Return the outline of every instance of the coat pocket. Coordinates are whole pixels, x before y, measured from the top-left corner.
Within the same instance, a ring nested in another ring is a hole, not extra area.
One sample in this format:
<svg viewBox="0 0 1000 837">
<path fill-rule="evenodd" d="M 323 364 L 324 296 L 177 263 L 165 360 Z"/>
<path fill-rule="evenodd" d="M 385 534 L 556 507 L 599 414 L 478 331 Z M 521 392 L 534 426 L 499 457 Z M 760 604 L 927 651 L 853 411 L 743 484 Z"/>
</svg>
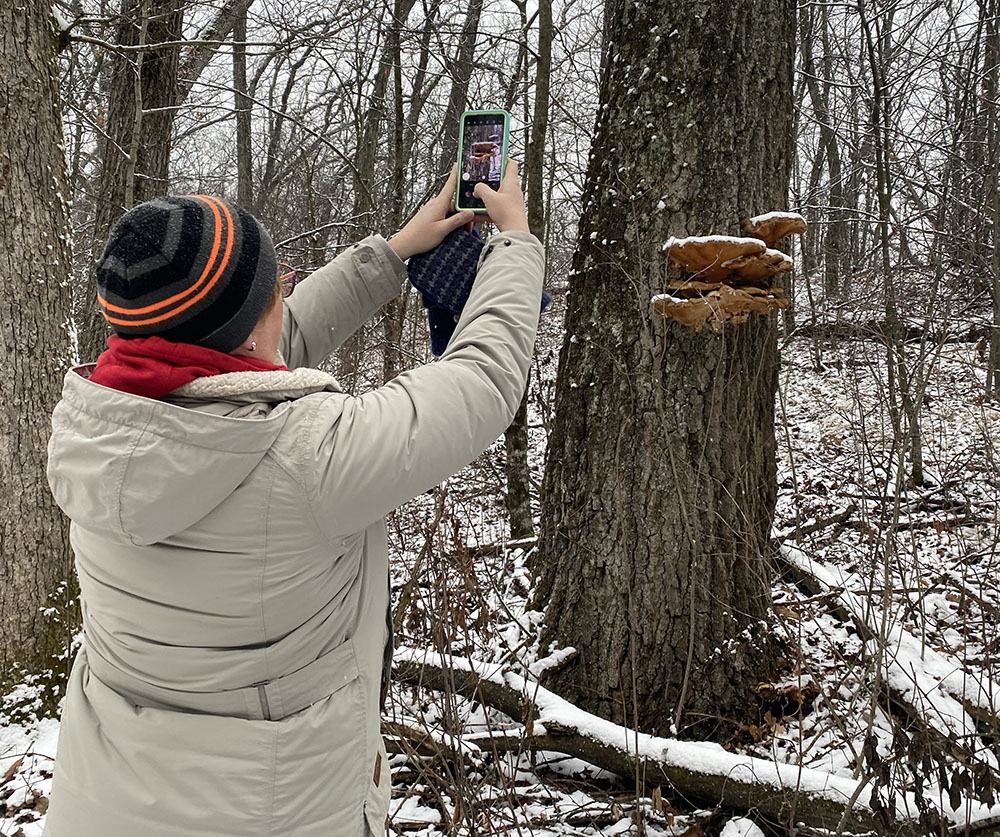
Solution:
<svg viewBox="0 0 1000 837">
<path fill-rule="evenodd" d="M 273 723 L 136 706 L 92 675 L 82 651 L 68 688 L 58 747 L 52 803 L 45 833 L 55 837 L 223 837 L 236 834 L 247 837 L 266 834 L 273 783 L 273 755 L 278 727 Z"/>
<path fill-rule="evenodd" d="M 378 736 L 378 746 L 368 786 L 364 809 L 365 813 L 365 820 L 371 837 L 384 837 L 391 793 L 391 778 L 387 755 L 381 735 Z"/>
<path fill-rule="evenodd" d="M 283 834 L 310 837 L 325 835 L 340 837 L 357 837 L 366 832 L 362 822 L 364 804 L 371 775 L 366 756 L 364 694 L 361 677 L 356 677 L 328 697 L 300 712 L 275 723 L 278 730 L 277 767 L 273 823 L 281 825 Z"/>
</svg>

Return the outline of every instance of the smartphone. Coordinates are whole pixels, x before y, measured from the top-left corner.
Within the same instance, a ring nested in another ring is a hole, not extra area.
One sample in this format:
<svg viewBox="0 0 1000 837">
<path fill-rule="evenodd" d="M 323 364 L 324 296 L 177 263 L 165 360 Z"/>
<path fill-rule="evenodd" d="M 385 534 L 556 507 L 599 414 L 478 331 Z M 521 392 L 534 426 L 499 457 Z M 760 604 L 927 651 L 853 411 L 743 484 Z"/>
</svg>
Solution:
<svg viewBox="0 0 1000 837">
<path fill-rule="evenodd" d="M 475 110 L 463 112 L 460 119 L 458 171 L 455 204 L 457 210 L 485 213 L 484 203 L 472 195 L 477 183 L 485 182 L 494 190 L 499 188 L 507 163 L 511 115 L 506 110 Z"/>
</svg>

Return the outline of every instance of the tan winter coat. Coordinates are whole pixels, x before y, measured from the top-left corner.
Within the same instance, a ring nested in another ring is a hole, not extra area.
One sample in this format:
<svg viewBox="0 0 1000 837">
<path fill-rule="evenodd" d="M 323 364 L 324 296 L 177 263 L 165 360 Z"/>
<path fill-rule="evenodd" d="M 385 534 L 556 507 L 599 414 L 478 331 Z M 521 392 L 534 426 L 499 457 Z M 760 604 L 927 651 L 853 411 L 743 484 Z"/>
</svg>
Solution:
<svg viewBox="0 0 1000 837">
<path fill-rule="evenodd" d="M 48 476 L 57 501 L 72 520 L 71 537 L 80 581 L 86 639 L 74 665 L 64 709 L 45 837 L 349 837 L 383 833 L 389 797 L 389 772 L 379 731 L 378 697 L 386 628 L 388 558 L 384 514 L 454 473 L 492 443 L 509 423 L 522 395 L 537 324 L 543 267 L 543 249 L 529 233 L 496 234 L 485 247 L 477 282 L 442 360 L 405 373 L 379 389 L 358 397 L 343 393 L 333 378 L 313 368 L 398 292 L 406 270 L 382 238 L 369 237 L 302 282 L 286 305 L 281 351 L 291 372 L 235 373 L 199 379 L 160 401 L 127 394 L 88 381 L 89 366 L 70 371 L 54 416 Z"/>
</svg>

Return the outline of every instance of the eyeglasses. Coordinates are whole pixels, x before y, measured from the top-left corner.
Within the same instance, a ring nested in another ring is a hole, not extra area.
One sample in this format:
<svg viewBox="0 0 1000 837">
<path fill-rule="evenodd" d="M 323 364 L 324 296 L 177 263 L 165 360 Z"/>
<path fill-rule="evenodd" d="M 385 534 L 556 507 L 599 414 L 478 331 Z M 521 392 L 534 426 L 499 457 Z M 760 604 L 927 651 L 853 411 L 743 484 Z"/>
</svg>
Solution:
<svg viewBox="0 0 1000 837">
<path fill-rule="evenodd" d="M 282 298 L 287 299 L 292 295 L 298 281 L 298 271 L 289 265 L 284 263 L 279 263 L 278 267 L 279 271 L 278 280 L 280 282 L 282 290 Z"/>
</svg>

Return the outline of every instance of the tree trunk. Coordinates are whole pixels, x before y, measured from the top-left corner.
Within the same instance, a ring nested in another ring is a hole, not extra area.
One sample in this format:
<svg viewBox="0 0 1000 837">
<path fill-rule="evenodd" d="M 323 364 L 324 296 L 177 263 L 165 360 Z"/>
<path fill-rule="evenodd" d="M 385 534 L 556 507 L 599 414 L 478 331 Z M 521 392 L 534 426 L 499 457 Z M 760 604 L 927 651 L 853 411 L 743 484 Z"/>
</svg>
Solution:
<svg viewBox="0 0 1000 837">
<path fill-rule="evenodd" d="M 769 606 L 771 571 L 768 544 L 776 496 L 774 410 L 777 375 L 776 323 L 771 316 L 701 334 L 651 315 L 650 298 L 666 286 L 662 243 L 671 235 L 738 234 L 737 219 L 786 206 L 792 150 L 792 78 L 795 11 L 794 0 L 650 0 L 636 5 L 619 0 L 608 7 L 609 53 L 604 62 L 598 122 L 589 165 L 569 295 L 543 497 L 537 597 L 547 608 L 544 642 L 577 648 L 578 654 L 552 674 L 549 685 L 593 713 L 658 734 L 744 715 L 751 688 L 768 675 L 772 649 L 758 628 Z"/>
<path fill-rule="evenodd" d="M 113 224 L 126 211 L 141 202 L 166 193 L 179 60 L 179 42 L 182 36 L 183 0 L 122 0 L 116 41 L 123 46 L 168 44 L 164 47 L 125 51 L 111 55 L 111 86 L 107 120 L 107 135 L 101 145 L 102 168 L 95 192 L 96 214 L 94 234 L 94 257 L 99 256 Z M 77 304 L 81 359 L 93 360 L 104 348 L 108 328 L 96 305 L 92 285 L 79 289 Z"/>
<path fill-rule="evenodd" d="M 445 58 L 445 68 L 452 81 L 448 103 L 443 121 L 444 129 L 439 168 L 442 172 L 448 171 L 457 160 L 458 146 L 459 119 L 461 114 L 467 107 L 469 82 L 471 78 L 480 18 L 483 8 L 484 0 L 470 0 L 460 37 L 457 53 L 454 59 Z"/>
<path fill-rule="evenodd" d="M 553 25 L 551 0 L 538 0 L 538 46 L 535 79 L 535 97 L 530 130 L 530 141 L 525 155 L 524 170 L 529 228 L 541 240 L 545 240 L 545 206 L 542 198 L 545 164 L 545 147 L 549 115 L 549 98 L 552 56 Z M 507 485 L 506 504 L 510 522 L 510 536 L 515 540 L 533 537 L 535 533 L 531 505 L 531 486 L 528 456 L 527 400 L 528 392 L 526 387 L 519 407 L 510 426 L 505 433 L 505 466 Z"/>
<path fill-rule="evenodd" d="M 247 26 L 246 2 L 236 12 L 233 22 L 233 70 L 234 100 L 236 116 L 237 201 L 241 206 L 249 208 L 253 205 L 251 121 L 252 113 L 252 101 L 248 95 L 247 80 L 246 34 Z"/>
<path fill-rule="evenodd" d="M 527 408 L 528 392 L 526 388 L 512 422 L 505 432 L 504 440 L 505 452 L 505 468 L 507 487 L 505 498 L 509 519 L 510 537 L 514 540 L 529 538 L 535 535 L 531 503 L 531 486 L 528 453 L 529 445 L 527 419 Z"/>
<path fill-rule="evenodd" d="M 195 39 L 198 43 L 188 51 L 178 69 L 177 80 L 174 91 L 176 105 L 182 105 L 187 99 L 194 86 L 217 52 L 219 45 L 227 39 L 237 26 L 242 26 L 243 35 L 234 35 L 234 42 L 245 42 L 247 11 L 253 0 L 226 0 L 213 19 L 200 31 Z"/>
<path fill-rule="evenodd" d="M 354 194 L 352 217 L 365 231 L 377 232 L 386 213 L 375 190 L 376 168 L 387 121 L 387 90 L 399 52 L 399 31 L 405 23 L 416 0 L 395 0 L 392 5 L 392 17 L 386 29 L 385 41 L 377 59 L 377 68 L 366 108 L 357 121 L 357 146 L 353 166 Z M 338 351 L 340 377 L 357 380 L 363 357 L 363 334 L 360 330 L 344 342 Z M 383 354 L 383 378 L 387 380 L 395 375 L 398 369 L 398 344 L 385 346 Z M 390 304 L 390 310 L 382 315 L 393 319 L 399 317 L 398 305 Z"/>
<path fill-rule="evenodd" d="M 415 69 L 411 70 L 412 74 L 412 82 L 409 106 L 404 127 L 404 147 L 411 149 L 414 145 L 421 113 L 431 93 L 441 77 L 436 74 L 428 72 L 432 49 L 432 38 L 439 30 L 439 15 L 441 0 L 430 0 L 430 5 L 424 4 L 424 20 L 419 41 L 419 52 Z"/>
<path fill-rule="evenodd" d="M 830 107 L 831 81 L 833 77 L 832 58 L 829 35 L 829 7 L 824 7 L 804 13 L 803 21 L 815 14 L 820 17 L 817 24 L 824 51 L 821 68 L 814 60 L 812 48 L 816 27 L 803 25 L 800 29 L 800 48 L 804 65 L 804 77 L 819 131 L 819 142 L 829 173 L 828 188 L 827 229 L 824 235 L 823 262 L 824 288 L 828 296 L 840 295 L 842 277 L 846 269 L 846 236 L 843 175 L 839 149 L 839 141 L 834 128 L 833 114 Z M 822 89 L 818 75 L 822 71 Z"/>
<path fill-rule="evenodd" d="M 37 672 L 53 668 L 57 652 L 65 649 L 74 630 L 75 619 L 65 608 L 74 595 L 73 571 L 66 522 L 53 501 L 45 474 L 51 412 L 58 398 L 69 357 L 69 338 L 71 253 L 66 174 L 56 72 L 56 40 L 49 3 L 35 0 L 0 6 L 0 145 L 5 150 L 0 167 L 0 280 L 5 291 L 0 296 L 0 340 L 4 349 L 0 370 L 0 399 L 4 412 L 0 442 L 0 480 L 6 500 L 0 507 L 0 684 L 10 684 L 18 667 Z"/>
<path fill-rule="evenodd" d="M 989 264 L 992 323 L 990 333 L 985 393 L 987 398 L 994 401 L 1000 399 L 1000 236 L 997 232 L 1000 221 L 1000 178 L 995 163 L 988 166 L 987 182 L 989 187 L 987 191 L 991 200 L 986 212 L 990 216 L 992 231 L 992 249 Z M 1000 25 L 997 20 L 995 3 L 993 13 L 984 15 L 986 24 L 983 84 L 983 103 L 986 113 L 987 160 L 994 161 L 1000 148 L 1000 104 L 996 101 L 1000 88 L 998 66 L 1000 59 Z"/>
<path fill-rule="evenodd" d="M 404 11 L 408 15 L 413 6 L 412 2 L 401 3 L 396 0 L 394 8 L 394 16 L 387 35 L 387 49 L 392 61 L 393 100 L 392 141 L 392 166 L 389 183 L 386 222 L 387 229 L 391 232 L 397 231 L 402 223 L 406 167 L 409 154 L 405 146 L 401 31 L 406 22 L 401 16 Z M 402 371 L 405 362 L 401 347 L 409 294 L 408 286 L 400 296 L 389 301 L 383 308 L 383 325 L 385 341 L 382 380 L 388 382 Z"/>
</svg>

